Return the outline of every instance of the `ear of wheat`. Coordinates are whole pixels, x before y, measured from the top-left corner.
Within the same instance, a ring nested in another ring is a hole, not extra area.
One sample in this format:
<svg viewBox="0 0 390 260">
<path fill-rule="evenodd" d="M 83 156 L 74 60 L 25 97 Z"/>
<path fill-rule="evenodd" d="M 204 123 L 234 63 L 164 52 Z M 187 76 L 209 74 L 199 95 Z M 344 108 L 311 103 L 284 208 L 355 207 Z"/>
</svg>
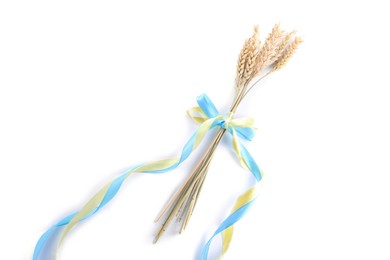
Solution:
<svg viewBox="0 0 390 260">
<path fill-rule="evenodd" d="M 237 108 L 247 93 L 265 77 L 271 73 L 284 67 L 302 42 L 302 37 L 294 37 L 296 31 L 286 33 L 280 29 L 280 25 L 276 24 L 262 45 L 260 44 L 258 26 L 254 27 L 253 35 L 248 39 L 245 42 L 238 58 L 236 80 L 236 95 L 229 112 L 234 114 Z M 207 174 L 210 163 L 214 153 L 226 130 L 225 128 L 221 128 L 209 146 L 207 150 L 192 172 L 183 184 L 169 201 L 157 217 L 156 221 L 163 219 L 162 225 L 155 237 L 154 242 L 157 242 L 160 237 L 164 232 L 171 221 L 176 217 L 178 222 L 182 222 L 180 230 L 180 233 L 184 231 L 192 214 Z"/>
</svg>

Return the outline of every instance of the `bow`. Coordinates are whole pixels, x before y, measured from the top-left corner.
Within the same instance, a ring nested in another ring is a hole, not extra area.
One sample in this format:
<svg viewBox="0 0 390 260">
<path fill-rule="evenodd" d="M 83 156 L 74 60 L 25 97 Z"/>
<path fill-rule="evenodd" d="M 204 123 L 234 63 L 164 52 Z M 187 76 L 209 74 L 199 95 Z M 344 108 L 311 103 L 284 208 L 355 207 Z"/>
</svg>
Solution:
<svg viewBox="0 0 390 260">
<path fill-rule="evenodd" d="M 260 181 L 261 177 L 261 172 L 245 147 L 239 140 L 239 137 L 250 142 L 252 140 L 255 134 L 254 119 L 249 117 L 239 118 L 234 118 L 234 113 L 230 112 L 227 116 L 222 116 L 220 114 L 211 100 L 206 94 L 201 94 L 197 99 L 198 106 L 194 107 L 187 111 L 187 113 L 196 123 L 203 124 L 209 120 L 213 120 L 212 128 L 218 126 L 226 129 L 232 136 L 232 143 L 235 153 L 241 164 L 252 172 L 257 180 Z"/>
<path fill-rule="evenodd" d="M 258 188 L 258 184 L 262 178 L 262 173 L 253 158 L 245 147 L 240 141 L 239 138 L 249 141 L 251 141 L 255 133 L 254 120 L 248 117 L 242 118 L 234 118 L 234 114 L 231 112 L 226 116 L 221 116 L 213 103 L 207 95 L 204 94 L 197 97 L 198 106 L 187 111 L 188 115 L 197 123 L 202 124 L 210 120 L 215 120 L 211 128 L 217 126 L 224 128 L 232 135 L 232 145 L 235 153 L 242 166 L 250 171 L 255 178 L 256 184 L 241 195 L 237 200 L 230 215 L 223 221 L 213 235 L 208 241 L 204 247 L 201 254 L 201 260 L 208 260 L 208 252 L 213 238 L 222 232 L 222 255 L 228 250 L 233 234 L 233 225 L 239 220 L 240 220 L 250 207 L 256 198 Z"/>
</svg>

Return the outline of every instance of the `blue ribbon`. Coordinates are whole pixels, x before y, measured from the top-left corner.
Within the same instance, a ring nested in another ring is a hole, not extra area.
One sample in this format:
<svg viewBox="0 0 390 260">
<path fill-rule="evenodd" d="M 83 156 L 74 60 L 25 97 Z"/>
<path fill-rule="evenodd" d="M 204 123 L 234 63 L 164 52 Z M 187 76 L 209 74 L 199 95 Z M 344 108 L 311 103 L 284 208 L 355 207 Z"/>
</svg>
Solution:
<svg viewBox="0 0 390 260">
<path fill-rule="evenodd" d="M 43 256 L 43 250 L 49 239 L 61 228 L 70 223 L 70 222 L 78 212 L 76 212 L 64 218 L 47 230 L 39 239 L 34 249 L 33 260 L 38 260 L 39 256 Z M 98 206 L 89 214 L 83 218 L 84 221 L 96 213 L 110 201 L 112 200 L 129 174 L 142 165 L 140 165 L 129 169 L 123 173 L 112 182 L 99 206 Z M 209 118 L 214 118 L 218 117 L 210 128 L 211 129 L 217 126 L 221 127 L 225 127 L 226 121 L 226 117 L 221 117 L 221 116 L 213 103 L 204 93 L 197 98 L 197 103 L 205 115 Z M 212 237 L 206 244 L 202 252 L 201 260 L 207 260 L 210 245 L 213 238 L 224 230 L 238 221 L 246 212 L 252 202 L 250 202 L 235 212 L 223 221 Z M 194 145 L 197 132 L 199 127 L 183 147 L 180 159 L 177 163 L 167 168 L 150 172 L 148 173 L 161 173 L 170 171 L 176 168 L 184 161 L 188 158 L 194 149 Z M 245 147 L 240 142 L 240 146 L 242 157 L 257 181 L 261 181 L 261 173 L 256 163 Z M 227 128 L 231 135 L 234 130 L 240 138 L 251 141 L 255 133 L 252 128 L 240 127 L 232 126 L 228 124 Z"/>
</svg>

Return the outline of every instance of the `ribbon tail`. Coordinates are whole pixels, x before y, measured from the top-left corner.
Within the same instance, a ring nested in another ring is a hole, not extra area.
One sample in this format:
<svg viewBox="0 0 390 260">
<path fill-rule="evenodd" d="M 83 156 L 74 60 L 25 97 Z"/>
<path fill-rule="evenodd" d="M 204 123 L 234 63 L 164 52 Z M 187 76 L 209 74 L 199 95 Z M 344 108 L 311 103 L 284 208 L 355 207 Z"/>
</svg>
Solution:
<svg viewBox="0 0 390 260">
<path fill-rule="evenodd" d="M 234 228 L 234 224 L 240 220 L 247 212 L 249 208 L 255 200 L 257 195 L 258 184 L 262 178 L 262 173 L 253 158 L 243 144 L 239 140 L 236 131 L 234 127 L 230 127 L 228 131 L 232 134 L 233 144 L 233 148 L 238 159 L 243 167 L 249 170 L 253 175 L 256 180 L 256 185 L 250 188 L 240 196 L 236 201 L 231 214 L 223 221 L 215 232 L 203 248 L 201 256 L 201 260 L 207 260 L 208 258 L 209 250 L 214 237 L 221 233 L 222 233 L 222 251 L 221 255 L 224 255 L 227 251 L 229 247 L 232 240 Z"/>
<path fill-rule="evenodd" d="M 59 231 L 59 228 L 65 226 L 65 228 L 62 233 L 57 248 L 59 247 L 67 235 L 76 224 L 92 216 L 113 199 L 126 179 L 133 173 L 161 173 L 173 170 L 177 167 L 199 146 L 206 134 L 213 126 L 215 121 L 221 119 L 217 118 L 211 118 L 202 123 L 198 128 L 195 133 L 184 146 L 180 158 L 175 158 L 156 161 L 148 163 L 142 164 L 134 168 L 130 169 L 118 177 L 104 185 L 85 205 L 81 210 L 68 216 L 47 230 L 39 239 L 34 249 L 33 260 L 38 260 L 40 255 L 42 255 L 45 247 L 54 234 Z"/>
<path fill-rule="evenodd" d="M 38 260 L 38 257 L 43 249 L 45 245 L 51 237 L 57 230 L 58 229 L 65 225 L 67 225 L 71 220 L 77 213 L 72 213 L 74 214 L 71 214 L 66 217 L 53 226 L 42 235 L 38 241 L 35 248 L 33 256 L 33 260 Z"/>
<path fill-rule="evenodd" d="M 252 199 L 236 210 L 227 218 L 223 221 L 215 232 L 212 236 L 208 241 L 204 247 L 201 254 L 201 260 L 207 260 L 208 258 L 209 249 L 214 238 L 216 236 L 220 233 L 232 226 L 243 217 L 252 204 L 254 200 Z M 226 251 L 229 245 L 226 245 L 222 247 L 226 247 Z"/>
<path fill-rule="evenodd" d="M 240 208 L 244 206 L 248 203 L 255 200 L 255 199 L 257 195 L 257 183 L 256 185 L 249 189 L 238 198 L 235 204 L 231 214 L 232 214 Z M 226 229 L 222 232 L 222 255 L 226 253 L 230 245 L 232 239 L 234 227 L 232 224 L 231 226 Z"/>
</svg>

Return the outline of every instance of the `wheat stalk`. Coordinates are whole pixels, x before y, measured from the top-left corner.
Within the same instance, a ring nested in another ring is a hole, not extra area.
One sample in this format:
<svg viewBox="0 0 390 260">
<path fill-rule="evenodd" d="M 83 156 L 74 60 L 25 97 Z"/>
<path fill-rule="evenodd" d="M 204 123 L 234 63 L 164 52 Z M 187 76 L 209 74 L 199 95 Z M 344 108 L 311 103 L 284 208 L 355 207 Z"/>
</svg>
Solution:
<svg viewBox="0 0 390 260">
<path fill-rule="evenodd" d="M 230 108 L 229 112 L 234 114 L 238 106 L 249 91 L 262 79 L 272 72 L 281 69 L 295 52 L 298 46 L 302 41 L 301 37 L 297 37 L 288 45 L 295 32 L 285 34 L 280 28 L 279 24 L 276 24 L 260 49 L 260 41 L 258 37 L 258 27 L 255 25 L 252 37 L 246 40 L 239 55 L 237 66 L 236 85 L 237 90 L 235 98 Z M 171 221 L 176 215 L 178 222 L 183 221 L 180 232 L 184 231 L 195 207 L 198 197 L 208 171 L 208 169 L 214 153 L 226 130 L 227 129 L 221 128 L 205 153 L 192 172 L 186 180 L 156 218 L 156 221 L 160 220 L 165 215 L 165 219 L 161 227 L 157 233 L 154 241 L 155 243 L 164 232 Z M 264 71 L 267 67 L 271 67 L 271 70 L 260 78 L 249 87 L 249 83 Z"/>
</svg>

